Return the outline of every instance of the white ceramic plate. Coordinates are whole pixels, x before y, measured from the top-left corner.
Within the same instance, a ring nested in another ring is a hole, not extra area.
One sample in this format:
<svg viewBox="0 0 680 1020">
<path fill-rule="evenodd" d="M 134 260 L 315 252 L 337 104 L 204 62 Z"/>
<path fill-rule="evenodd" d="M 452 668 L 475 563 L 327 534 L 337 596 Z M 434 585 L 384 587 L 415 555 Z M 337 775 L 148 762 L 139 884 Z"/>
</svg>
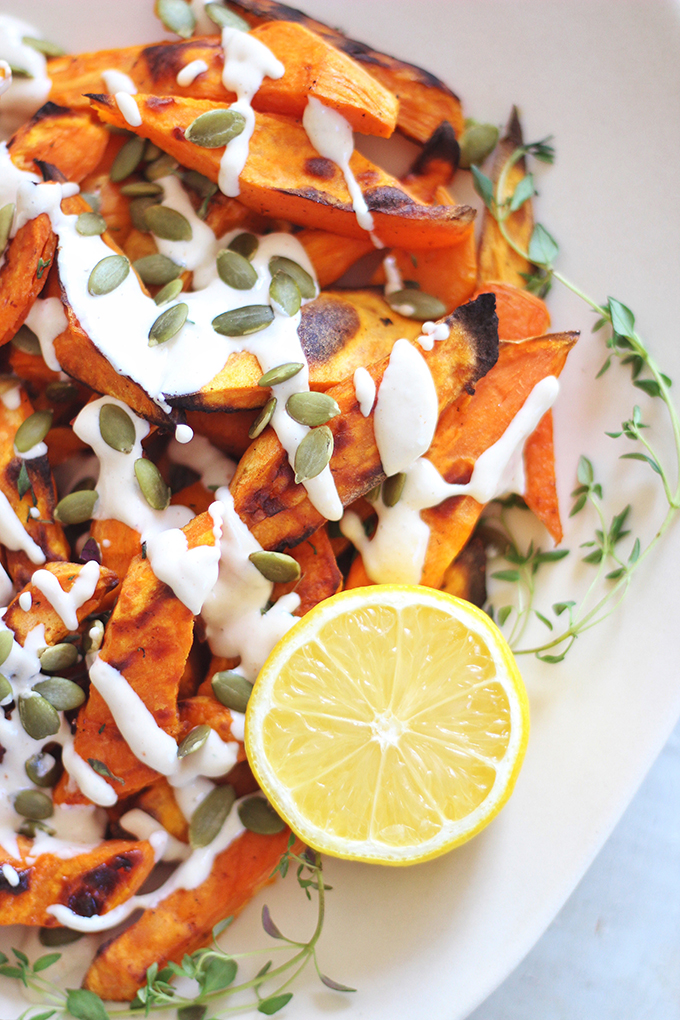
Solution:
<svg viewBox="0 0 680 1020">
<path fill-rule="evenodd" d="M 282 1017 L 310 1020 L 333 1014 L 375 1020 L 462 1020 L 512 970 L 552 919 L 607 837 L 680 714 L 678 647 L 680 532 L 678 526 L 640 570 L 626 603 L 604 625 L 580 638 L 564 664 L 553 668 L 522 660 L 532 704 L 533 730 L 524 770 L 509 806 L 484 834 L 446 858 L 404 871 L 328 861 L 326 874 L 333 885 L 320 955 L 322 969 L 359 991 L 345 998 L 321 988 L 310 973 Z M 359 38 L 434 71 L 462 96 L 467 114 L 502 125 L 513 102 L 521 108 L 527 139 L 555 134 L 557 165 L 539 174 L 538 216 L 562 245 L 560 268 L 596 299 L 611 294 L 629 304 L 666 373 L 680 378 L 677 307 L 680 272 L 680 132 L 677 115 L 680 59 L 680 6 L 660 0 L 515 0 L 309 0 L 306 10 Z M 582 340 L 570 357 L 557 416 L 557 448 L 562 506 L 568 508 L 579 453 L 589 453 L 603 479 L 610 516 L 632 500 L 634 532 L 650 533 L 661 510 L 650 469 L 616 459 L 625 448 L 602 434 L 616 429 L 637 401 L 649 418 L 653 401 L 631 389 L 626 372 L 615 367 L 598 383 L 593 378 L 604 358 L 601 335 L 591 336 L 592 315 L 578 300 L 556 287 L 550 299 L 555 329 L 582 328 Z M 77 50 L 158 38 L 149 0 L 110 0 L 96 6 L 83 0 L 6 0 L 5 7 L 42 26 L 47 36 Z M 234 929 L 232 949 L 267 941 L 259 929 L 259 908 L 266 899 L 281 926 L 302 934 L 314 924 L 312 914 L 291 878 L 262 895 Z M 553 569 L 544 604 L 568 597 L 575 583 L 571 557 Z M 14 1017 L 18 1011 L 0 992 L 0 1012 Z M 573 546 L 584 538 L 567 527 L 567 543 Z"/>
</svg>

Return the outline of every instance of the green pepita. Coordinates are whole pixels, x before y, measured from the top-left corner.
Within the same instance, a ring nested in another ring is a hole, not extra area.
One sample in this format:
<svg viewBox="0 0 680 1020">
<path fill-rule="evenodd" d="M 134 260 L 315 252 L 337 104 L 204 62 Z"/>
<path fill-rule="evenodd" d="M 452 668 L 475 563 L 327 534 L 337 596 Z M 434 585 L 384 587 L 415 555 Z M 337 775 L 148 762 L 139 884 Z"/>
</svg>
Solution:
<svg viewBox="0 0 680 1020">
<path fill-rule="evenodd" d="M 146 212 L 148 208 L 159 203 L 162 200 L 160 195 L 151 195 L 133 199 L 130 203 L 129 209 L 132 222 L 134 227 L 141 232 L 146 233 L 150 232 L 146 220 Z"/>
<path fill-rule="evenodd" d="M 83 650 L 85 654 L 97 652 L 100 649 L 103 641 L 105 629 L 104 624 L 101 619 L 97 619 L 92 622 L 91 626 L 87 629 L 83 635 Z"/>
<path fill-rule="evenodd" d="M 36 786 L 44 788 L 53 787 L 56 783 L 63 771 L 61 764 L 52 754 L 44 751 L 40 751 L 29 758 L 25 763 L 25 770 L 28 777 Z"/>
<path fill-rule="evenodd" d="M 175 279 L 166 284 L 156 295 L 154 299 L 157 306 L 161 306 L 175 300 L 183 290 L 183 281 L 180 279 Z"/>
<path fill-rule="evenodd" d="M 257 385 L 261 387 L 271 387 L 287 381 L 299 373 L 305 366 L 301 363 L 283 363 L 266 372 L 258 381 Z"/>
<path fill-rule="evenodd" d="M 177 279 L 182 274 L 182 268 L 169 257 L 159 253 L 154 253 L 137 259 L 133 264 L 135 269 L 145 284 L 155 286 L 162 286 Z M 152 208 L 161 208 L 155 206 Z"/>
<path fill-rule="evenodd" d="M 364 498 L 372 504 L 375 504 L 380 496 L 381 492 L 382 485 L 378 484 L 373 486 L 369 491 L 365 493 Z"/>
<path fill-rule="evenodd" d="M 273 256 L 269 262 L 269 269 L 273 278 L 278 272 L 284 272 L 296 282 L 302 298 L 314 298 L 317 294 L 317 289 L 316 284 L 312 276 L 297 263 L 293 260 L 282 256 Z"/>
<path fill-rule="evenodd" d="M 446 314 L 446 307 L 441 301 L 432 295 L 412 288 L 406 288 L 389 294 L 385 298 L 390 307 L 406 318 L 410 318 L 421 321 L 430 320 L 435 321 Z"/>
<path fill-rule="evenodd" d="M 200 749 L 206 742 L 212 729 L 206 725 L 199 725 L 190 731 L 178 746 L 177 755 L 180 759 Z"/>
<path fill-rule="evenodd" d="M 41 356 L 41 349 L 39 340 L 37 336 L 28 326 L 23 324 L 12 339 L 13 346 L 25 353 L 35 356 Z"/>
<path fill-rule="evenodd" d="M 228 246 L 229 250 L 235 251 L 247 259 L 251 260 L 257 251 L 259 246 L 259 240 L 257 236 L 248 232 L 243 232 L 236 235 L 231 241 Z"/>
<path fill-rule="evenodd" d="M 99 212 L 101 208 L 101 199 L 99 194 L 92 192 L 81 191 L 80 195 L 87 203 L 90 207 L 91 211 Z"/>
<path fill-rule="evenodd" d="M 92 476 L 84 476 L 75 483 L 72 488 L 71 492 L 78 492 L 86 490 L 94 491 L 96 487 L 96 479 Z"/>
<path fill-rule="evenodd" d="M 135 171 L 141 162 L 145 145 L 145 139 L 134 134 L 123 145 L 117 154 L 111 166 L 109 174 L 111 182 L 117 183 L 125 179 Z"/>
<path fill-rule="evenodd" d="M 147 181 L 135 181 L 122 186 L 120 189 L 121 194 L 133 198 L 155 196 L 163 196 L 163 187 L 155 182 Z"/>
<path fill-rule="evenodd" d="M 459 139 L 460 152 L 459 167 L 463 169 L 468 169 L 473 165 L 477 165 L 483 162 L 496 146 L 499 135 L 498 127 L 490 124 L 482 124 L 473 122 L 466 127 Z"/>
<path fill-rule="evenodd" d="M 318 392 L 302 392 L 293 394 L 289 398 L 286 404 L 286 410 L 291 417 L 299 423 L 311 427 L 315 427 L 325 424 L 334 417 L 340 414 L 340 409 L 336 401 L 327 394 Z"/>
<path fill-rule="evenodd" d="M 50 836 L 56 836 L 56 830 L 49 826 L 43 821 L 25 819 L 21 824 L 17 830 L 18 833 L 29 838 L 33 839 L 38 832 L 43 832 Z"/>
<path fill-rule="evenodd" d="M 403 471 L 387 478 L 383 484 L 382 489 L 382 497 L 384 505 L 388 507 L 393 507 L 398 503 L 402 495 L 407 476 Z"/>
<path fill-rule="evenodd" d="M 257 273 L 247 258 L 237 252 L 225 248 L 218 253 L 216 260 L 218 274 L 224 283 L 234 289 L 241 290 L 249 290 L 257 283 L 258 277 Z"/>
<path fill-rule="evenodd" d="M 332 456 L 334 445 L 333 435 L 330 429 L 325 425 L 312 430 L 303 438 L 296 451 L 294 465 L 296 483 L 318 476 L 330 462 Z"/>
<path fill-rule="evenodd" d="M 0 255 L 5 249 L 8 242 L 14 217 L 15 207 L 15 203 L 9 203 L 0 208 Z"/>
<path fill-rule="evenodd" d="M 15 435 L 14 443 L 16 450 L 20 453 L 26 453 L 38 444 L 43 441 L 51 426 L 53 415 L 53 411 L 36 411 L 21 423 Z"/>
<path fill-rule="evenodd" d="M 96 296 L 106 295 L 114 290 L 125 280 L 130 270 L 130 261 L 124 256 L 115 254 L 104 258 L 97 263 L 91 272 L 88 281 L 88 290 L 91 295 Z"/>
<path fill-rule="evenodd" d="M 75 645 L 70 642 L 61 642 L 46 648 L 38 655 L 42 672 L 52 673 L 67 669 L 74 665 L 78 657 L 78 651 Z"/>
<path fill-rule="evenodd" d="M 37 693 L 32 692 L 18 696 L 18 705 L 21 724 L 28 735 L 37 740 L 42 740 L 58 732 L 60 725 L 60 718 L 55 708 L 44 698 Z"/>
<path fill-rule="evenodd" d="M 237 110 L 222 108 L 203 113 L 192 122 L 185 131 L 185 138 L 198 146 L 208 148 L 218 148 L 224 146 L 235 137 L 241 134 L 245 127 L 245 116 Z"/>
<path fill-rule="evenodd" d="M 14 64 L 9 61 L 9 66 L 13 77 L 19 79 L 33 79 L 34 75 L 26 69 Z"/>
<path fill-rule="evenodd" d="M 41 944 L 45 947 L 52 948 L 59 947 L 73 943 L 84 937 L 84 933 L 69 928 L 49 927 L 43 927 L 39 929 L 38 937 Z"/>
<path fill-rule="evenodd" d="M 268 801 L 258 796 L 253 796 L 241 802 L 238 809 L 238 815 L 245 828 L 252 832 L 264 835 L 272 835 L 282 831 L 285 827 L 285 823 L 278 815 Z"/>
<path fill-rule="evenodd" d="M 277 402 L 276 397 L 271 397 L 264 406 L 261 411 L 252 424 L 248 432 L 249 439 L 254 439 L 261 434 L 270 422 L 276 408 Z"/>
<path fill-rule="evenodd" d="M 68 711 L 79 707 L 85 700 L 85 693 L 76 683 L 63 677 L 53 676 L 34 685 L 32 689 L 42 696 L 58 711 Z"/>
<path fill-rule="evenodd" d="M 168 30 L 186 39 L 190 38 L 196 26 L 196 19 L 189 4 L 184 0 L 156 0 L 154 9 L 157 16 Z"/>
<path fill-rule="evenodd" d="M 274 313 L 269 305 L 248 305 L 221 314 L 212 319 L 212 328 L 221 335 L 230 336 L 237 336 L 248 335 L 266 328 L 274 320 Z"/>
<path fill-rule="evenodd" d="M 45 394 L 49 400 L 55 403 L 61 403 L 65 404 L 74 401 L 78 396 L 78 389 L 76 384 L 67 380 L 57 380 L 48 384 L 45 390 Z"/>
<path fill-rule="evenodd" d="M 214 674 L 211 681 L 213 691 L 218 701 L 230 710 L 245 713 L 248 701 L 252 692 L 253 684 L 240 674 L 232 670 L 224 670 Z"/>
<path fill-rule="evenodd" d="M 229 27 L 237 29 L 241 31 L 247 32 L 251 29 L 246 21 L 218 2 L 211 2 L 205 4 L 204 10 L 210 19 L 220 28 Z"/>
<path fill-rule="evenodd" d="M 136 441 L 136 432 L 134 423 L 129 414 L 119 405 L 111 403 L 106 403 L 101 406 L 99 414 L 99 424 L 100 434 L 108 446 L 117 451 L 126 454 L 131 453 Z"/>
<path fill-rule="evenodd" d="M 299 563 L 290 555 L 278 552 L 262 550 L 249 555 L 249 560 L 266 579 L 274 583 L 287 583 L 298 580 L 301 575 L 301 569 Z"/>
<path fill-rule="evenodd" d="M 192 814 L 189 826 L 189 838 L 192 848 L 199 848 L 209 845 L 218 835 L 232 808 L 235 800 L 235 793 L 232 787 L 228 785 L 215 787 L 201 802 Z"/>
<path fill-rule="evenodd" d="M 160 314 L 151 327 L 148 337 L 148 345 L 152 347 L 162 344 L 170 340 L 182 329 L 188 316 L 189 308 L 187 304 L 182 302 L 172 306 Z"/>
<path fill-rule="evenodd" d="M 145 162 L 153 162 L 161 155 L 162 151 L 157 145 L 149 140 L 147 140 L 143 158 Z"/>
<path fill-rule="evenodd" d="M 155 510 L 165 510 L 169 504 L 171 493 L 169 488 L 164 481 L 157 467 L 151 460 L 144 458 L 139 458 L 134 465 L 135 474 L 143 495 L 149 505 Z"/>
<path fill-rule="evenodd" d="M 9 702 L 13 700 L 13 689 L 8 679 L 4 675 L 0 674 L 0 705 L 8 704 Z"/>
<path fill-rule="evenodd" d="M 106 220 L 97 212 L 83 212 L 77 217 L 76 224 L 76 231 L 83 236 L 94 236 L 103 234 L 107 228 Z"/>
<path fill-rule="evenodd" d="M 73 525 L 83 523 L 91 519 L 98 496 L 96 490 L 82 490 L 72 492 L 60 500 L 54 511 L 54 519 L 65 525 Z"/>
<path fill-rule="evenodd" d="M 301 304 L 301 296 L 299 288 L 293 279 L 286 273 L 280 271 L 275 274 L 271 281 L 269 291 L 270 299 L 280 311 L 289 316 L 293 316 L 299 311 Z"/>
<path fill-rule="evenodd" d="M 162 153 L 157 159 L 147 165 L 144 171 L 144 175 L 148 181 L 154 181 L 172 174 L 177 170 L 177 161 L 173 157 L 166 153 Z"/>
<path fill-rule="evenodd" d="M 185 216 L 176 210 L 159 204 L 149 206 L 144 213 L 148 229 L 156 236 L 162 239 L 172 241 L 190 241 L 193 236 L 191 225 Z"/>
<path fill-rule="evenodd" d="M 47 57 L 57 57 L 64 56 L 66 51 L 56 44 L 44 39 L 34 37 L 27 35 L 22 38 L 23 44 L 33 48 Z"/>
<path fill-rule="evenodd" d="M 13 633 L 8 629 L 0 631 L 0 664 L 5 662 L 11 651 L 13 646 Z"/>
<path fill-rule="evenodd" d="M 218 190 L 218 186 L 205 176 L 194 170 L 187 170 L 182 175 L 182 179 L 185 186 L 191 189 L 203 199 L 211 198 Z"/>
<path fill-rule="evenodd" d="M 16 812 L 26 818 L 33 820 L 42 820 L 51 817 L 54 812 L 54 806 L 52 800 L 47 794 L 35 789 L 30 788 L 21 791 L 17 793 L 14 799 L 14 808 Z"/>
</svg>

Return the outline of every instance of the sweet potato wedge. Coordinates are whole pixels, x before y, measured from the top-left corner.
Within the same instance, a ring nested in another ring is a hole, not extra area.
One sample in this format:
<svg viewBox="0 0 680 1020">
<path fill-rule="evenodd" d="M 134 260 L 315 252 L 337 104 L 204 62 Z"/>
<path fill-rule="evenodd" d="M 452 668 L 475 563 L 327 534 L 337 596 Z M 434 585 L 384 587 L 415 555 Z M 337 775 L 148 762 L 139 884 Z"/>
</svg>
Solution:
<svg viewBox="0 0 680 1020">
<path fill-rule="evenodd" d="M 447 569 L 442 580 L 441 590 L 482 607 L 486 601 L 486 553 L 484 545 L 481 539 L 473 535 L 466 545 Z"/>
<path fill-rule="evenodd" d="M 10 242 L 5 253 L 5 261 L 0 270 L 0 346 L 11 340 L 23 323 L 34 301 L 43 288 L 47 280 L 47 269 L 53 260 L 56 244 L 56 238 L 52 231 L 49 217 L 43 213 L 21 226 Z"/>
<path fill-rule="evenodd" d="M 108 144 L 109 133 L 91 115 L 87 110 L 75 111 L 48 102 L 24 125 L 16 133 L 8 143 L 8 149 L 13 162 L 19 169 L 36 172 L 37 167 L 36 160 L 47 162 L 59 168 L 65 179 L 78 183 L 98 165 Z"/>
<path fill-rule="evenodd" d="M 300 605 L 293 615 L 302 616 L 320 602 L 338 592 L 342 587 L 342 578 L 328 536 L 326 527 L 321 527 L 307 539 L 290 550 L 290 555 L 300 564 L 302 575 L 298 581 L 285 584 L 276 583 L 272 593 L 272 600 L 276 600 L 288 592 L 295 591 L 300 597 Z"/>
<path fill-rule="evenodd" d="M 304 248 L 313 265 L 319 286 L 323 289 L 334 283 L 358 260 L 375 249 L 368 235 L 364 238 L 343 237 L 327 231 L 308 229 L 303 229 L 296 236 Z"/>
<path fill-rule="evenodd" d="M 90 528 L 90 535 L 98 544 L 100 551 L 102 565 L 107 567 L 115 573 L 120 580 L 124 579 L 132 561 L 140 553 L 141 543 L 141 537 L 139 533 L 122 522 L 111 519 L 92 520 Z"/>
<path fill-rule="evenodd" d="M 30 865 L 27 861 L 33 842 L 23 837 L 18 837 L 22 857 L 17 859 L 3 853 L 0 862 L 14 868 L 19 877 L 19 884 L 12 887 L 0 871 L 0 925 L 23 924 L 33 926 L 59 927 L 56 918 L 45 909 L 52 904 L 63 904 L 75 912 L 86 917 L 103 914 L 129 899 L 141 887 L 155 863 L 154 850 L 147 841 L 112 840 L 103 842 L 100 846 L 72 857 L 65 858 L 46 853 L 40 855 Z"/>
<path fill-rule="evenodd" d="M 134 805 L 155 818 L 173 837 L 188 844 L 188 824 L 177 803 L 173 789 L 165 778 L 161 777 L 150 786 L 138 794 Z"/>
<path fill-rule="evenodd" d="M 477 268 L 476 243 L 472 224 L 458 243 L 450 247 L 433 249 L 392 249 L 391 253 L 395 259 L 402 278 L 415 281 L 422 291 L 437 297 L 449 312 L 476 296 Z M 385 279 L 382 265 L 373 278 L 373 283 L 382 283 Z"/>
<path fill-rule="evenodd" d="M 254 132 L 250 140 L 249 154 L 240 177 L 239 202 L 261 214 L 352 237 L 363 238 L 366 234 L 358 224 L 343 175 L 335 164 L 321 157 L 312 146 L 302 125 L 280 114 L 256 113 Z M 468 206 L 430 206 L 419 202 L 394 178 L 355 151 L 349 163 L 374 219 L 374 231 L 383 243 L 390 246 L 446 247 L 456 241 L 474 219 L 474 210 Z M 161 97 L 138 95 L 135 99 L 143 122 L 136 131 L 168 152 L 182 164 L 217 182 L 222 149 L 202 149 L 186 139 L 184 133 L 197 116 L 219 107 L 215 102 L 178 97 Z M 127 126 L 112 96 L 90 95 L 91 103 L 105 122 L 121 127 Z"/>
<path fill-rule="evenodd" d="M 289 830 L 285 829 L 280 834 L 265 836 L 246 831 L 216 857 L 210 876 L 197 888 L 189 890 L 180 889 L 171 894 L 154 909 L 145 910 L 141 917 L 124 932 L 101 946 L 84 979 L 84 986 L 108 1001 L 129 1001 L 146 979 L 146 969 L 156 961 L 161 969 L 168 961 L 181 962 L 183 956 L 208 943 L 213 926 L 226 917 L 237 915 L 257 892 L 266 884 L 287 846 Z"/>
<path fill-rule="evenodd" d="M 217 412 L 187 411 L 186 416 L 187 423 L 196 434 L 204 436 L 209 440 L 211 444 L 228 456 L 237 460 L 241 457 L 251 442 L 248 432 L 257 416 L 257 409 L 228 412 Z"/>
<path fill-rule="evenodd" d="M 453 127 L 448 121 L 444 120 L 437 126 L 406 174 L 400 179 L 418 199 L 429 204 L 437 202 L 440 187 L 448 188 L 453 179 L 459 163 L 460 150 Z"/>
<path fill-rule="evenodd" d="M 496 281 L 484 281 L 475 292 L 475 297 L 482 293 L 493 293 L 496 298 L 496 309 L 499 321 L 499 339 L 507 341 L 523 340 L 529 337 L 545 335 L 550 327 L 550 314 L 543 300 L 527 290 L 521 289 L 512 283 Z"/>
</svg>

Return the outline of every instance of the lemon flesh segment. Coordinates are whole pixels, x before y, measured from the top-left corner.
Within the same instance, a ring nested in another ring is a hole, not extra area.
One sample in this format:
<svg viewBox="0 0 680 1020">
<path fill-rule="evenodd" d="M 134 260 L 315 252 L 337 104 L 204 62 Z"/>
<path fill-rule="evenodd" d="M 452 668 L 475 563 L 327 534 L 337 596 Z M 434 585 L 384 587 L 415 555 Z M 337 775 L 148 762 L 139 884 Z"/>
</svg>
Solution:
<svg viewBox="0 0 680 1020">
<path fill-rule="evenodd" d="M 341 593 L 315 607 L 283 637 L 264 665 L 250 698 L 246 720 L 246 749 L 251 766 L 267 797 L 303 841 L 320 851 L 336 856 L 390 864 L 408 864 L 434 857 L 469 839 L 496 815 L 509 796 L 522 761 L 528 736 L 528 703 L 522 680 L 507 644 L 488 616 L 471 604 L 425 587 L 384 585 Z"/>
</svg>

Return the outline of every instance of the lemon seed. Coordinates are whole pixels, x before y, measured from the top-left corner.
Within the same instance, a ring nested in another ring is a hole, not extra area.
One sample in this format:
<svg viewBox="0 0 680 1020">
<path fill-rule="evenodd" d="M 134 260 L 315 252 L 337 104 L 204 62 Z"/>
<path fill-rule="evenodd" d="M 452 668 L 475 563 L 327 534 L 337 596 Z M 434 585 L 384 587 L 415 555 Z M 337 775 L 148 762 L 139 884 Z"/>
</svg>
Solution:
<svg viewBox="0 0 680 1020">
<path fill-rule="evenodd" d="M 279 272 L 284 272 L 296 282 L 302 298 L 315 298 L 317 293 L 316 284 L 312 276 L 295 261 L 282 256 L 275 256 L 269 260 L 269 269 L 272 276 Z"/>
<path fill-rule="evenodd" d="M 17 793 L 14 799 L 14 808 L 16 812 L 26 818 L 34 820 L 41 820 L 51 817 L 54 811 L 52 799 L 46 794 L 39 790 L 31 789 L 26 789 Z"/>
<path fill-rule="evenodd" d="M 77 662 L 78 652 L 76 646 L 70 642 L 62 642 L 55 645 L 47 647 L 39 655 L 41 670 L 48 673 L 51 673 L 67 669 Z"/>
<path fill-rule="evenodd" d="M 312 392 L 293 393 L 286 403 L 286 410 L 291 417 L 299 423 L 311 427 L 315 427 L 325 424 L 334 417 L 340 414 L 340 409 L 336 401 L 326 393 Z"/>
<path fill-rule="evenodd" d="M 152 461 L 145 458 L 139 458 L 134 465 L 135 474 L 143 495 L 147 502 L 153 509 L 160 510 L 166 509 L 170 501 L 170 490 L 164 481 L 157 467 Z"/>
<path fill-rule="evenodd" d="M 201 802 L 192 814 L 189 826 L 189 838 L 192 848 L 199 848 L 209 845 L 219 833 L 235 801 L 235 793 L 232 787 L 228 785 L 215 787 Z"/>
<path fill-rule="evenodd" d="M 218 274 L 224 283 L 234 289 L 241 290 L 250 290 L 257 282 L 258 274 L 246 257 L 233 250 L 225 249 L 218 253 L 216 260 Z"/>
<path fill-rule="evenodd" d="M 232 139 L 242 133 L 245 127 L 245 117 L 239 111 L 222 108 L 203 113 L 193 121 L 185 131 L 185 138 L 198 146 L 208 148 L 216 148 L 224 146 Z"/>
<path fill-rule="evenodd" d="M 18 705 L 21 724 L 28 735 L 37 740 L 41 740 L 56 733 L 60 726 L 60 718 L 55 708 L 44 698 L 37 693 L 32 692 L 19 696 Z"/>
<path fill-rule="evenodd" d="M 271 369 L 259 378 L 257 385 L 261 387 L 271 387 L 283 383 L 298 374 L 305 366 L 301 363 L 284 363 Z"/>
<path fill-rule="evenodd" d="M 53 411 L 36 411 L 21 423 L 15 435 L 14 444 L 18 452 L 25 453 L 32 449 L 39 443 L 43 441 L 51 426 Z"/>
<path fill-rule="evenodd" d="M 177 279 L 181 274 L 182 268 L 169 257 L 159 253 L 154 253 L 137 259 L 133 264 L 135 269 L 145 284 L 162 286 Z"/>
<path fill-rule="evenodd" d="M 212 320 L 212 328 L 221 335 L 230 336 L 237 336 L 248 335 L 266 328 L 274 320 L 274 313 L 269 305 L 249 305 L 220 314 Z"/>
<path fill-rule="evenodd" d="M 296 483 L 318 476 L 330 462 L 334 445 L 333 434 L 327 425 L 312 430 L 303 438 L 296 451 L 294 463 Z"/>
<path fill-rule="evenodd" d="M 136 440 L 136 432 L 134 424 L 128 413 L 118 405 L 111 403 L 106 403 L 101 406 L 99 414 L 99 428 L 102 437 L 109 447 L 119 452 L 127 454 L 131 452 Z"/>
<path fill-rule="evenodd" d="M 231 670 L 216 672 L 212 678 L 211 685 L 216 698 L 223 705 L 233 711 L 244 713 L 254 685 L 240 674 Z"/>
<path fill-rule="evenodd" d="M 260 413 L 254 421 L 249 430 L 248 435 L 250 439 L 254 439 L 261 434 L 270 422 L 274 413 L 277 403 L 276 397 L 271 397 L 264 406 Z"/>
<path fill-rule="evenodd" d="M 206 725 L 199 725 L 190 731 L 190 733 L 183 739 L 178 747 L 177 755 L 180 759 L 200 749 L 206 742 L 212 729 Z"/>
<path fill-rule="evenodd" d="M 112 255 L 104 258 L 97 263 L 90 274 L 88 281 L 88 290 L 91 295 L 96 296 L 106 295 L 116 289 L 125 279 L 128 275 L 130 268 L 129 260 L 121 255 Z"/>
<path fill-rule="evenodd" d="M 245 828 L 252 832 L 264 835 L 272 835 L 282 831 L 285 827 L 285 823 L 277 814 L 267 800 L 257 795 L 241 802 L 238 809 L 238 815 Z"/>
</svg>

